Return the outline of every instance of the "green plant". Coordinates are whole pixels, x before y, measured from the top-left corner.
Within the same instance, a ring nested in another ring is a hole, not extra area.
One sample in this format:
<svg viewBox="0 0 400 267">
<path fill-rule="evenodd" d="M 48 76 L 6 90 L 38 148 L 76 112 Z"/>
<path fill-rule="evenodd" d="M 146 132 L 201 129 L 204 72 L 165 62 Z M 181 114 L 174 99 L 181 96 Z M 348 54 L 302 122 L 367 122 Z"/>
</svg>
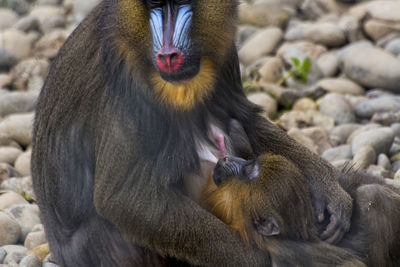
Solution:
<svg viewBox="0 0 400 267">
<path fill-rule="evenodd" d="M 280 85 L 281 85 L 287 80 L 290 78 L 294 78 L 299 80 L 303 83 L 306 83 L 308 79 L 308 75 L 311 69 L 312 65 L 311 59 L 307 57 L 302 62 L 297 58 L 290 58 L 293 64 L 291 70 L 290 70 L 283 76 L 282 77 L 278 83 Z"/>
</svg>

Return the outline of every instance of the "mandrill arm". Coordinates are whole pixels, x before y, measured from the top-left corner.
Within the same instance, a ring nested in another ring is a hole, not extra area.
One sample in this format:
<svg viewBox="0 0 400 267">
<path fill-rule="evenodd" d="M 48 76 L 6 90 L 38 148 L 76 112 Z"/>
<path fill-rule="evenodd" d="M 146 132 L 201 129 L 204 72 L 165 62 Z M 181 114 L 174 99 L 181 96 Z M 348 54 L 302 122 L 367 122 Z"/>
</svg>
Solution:
<svg viewBox="0 0 400 267">
<path fill-rule="evenodd" d="M 237 236 L 226 225 L 183 194 L 176 185 L 172 185 L 172 178 L 166 169 L 159 165 L 165 166 L 165 159 L 160 159 L 163 163 L 157 164 L 146 159 L 140 149 L 140 141 L 132 144 L 132 131 L 125 135 L 121 134 L 116 138 L 115 133 L 121 133 L 125 130 L 116 131 L 116 126 L 111 126 L 109 130 L 105 130 L 98 147 L 95 182 L 94 201 L 97 212 L 111 222 L 116 225 L 126 239 L 160 254 L 160 255 L 180 259 L 193 265 L 208 266 L 270 266 L 269 258 L 266 253 L 247 245 Z M 120 155 L 129 155 L 122 159 Z"/>
<path fill-rule="evenodd" d="M 281 155 L 292 161 L 301 171 L 306 178 L 311 190 L 314 210 L 319 222 L 324 221 L 324 217 L 325 209 L 330 215 L 330 222 L 325 231 L 321 234 L 321 238 L 331 243 L 337 243 L 349 229 L 352 210 L 352 199 L 340 186 L 337 179 L 337 174 L 334 168 L 327 162 L 291 138 L 283 131 L 269 121 L 260 116 L 256 116 L 243 123 L 245 129 L 256 155 L 268 152 Z"/>
</svg>

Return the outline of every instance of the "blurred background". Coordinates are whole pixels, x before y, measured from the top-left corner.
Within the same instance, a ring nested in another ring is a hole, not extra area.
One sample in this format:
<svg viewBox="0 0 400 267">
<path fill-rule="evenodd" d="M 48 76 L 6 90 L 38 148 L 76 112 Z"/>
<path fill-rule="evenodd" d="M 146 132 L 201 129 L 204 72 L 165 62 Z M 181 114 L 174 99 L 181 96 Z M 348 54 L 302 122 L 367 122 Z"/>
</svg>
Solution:
<svg viewBox="0 0 400 267">
<path fill-rule="evenodd" d="M 339 168 L 350 166 L 390 179 L 400 179 L 400 0 L 359 1 L 345 0 L 242 0 L 239 9 L 239 26 L 237 40 L 243 84 L 250 100 L 262 106 L 265 110 L 264 115 L 281 127 L 292 137 Z M 56 266 L 48 261 L 45 245 L 46 241 L 34 197 L 30 172 L 32 125 L 36 100 L 52 61 L 66 39 L 85 16 L 99 0 L 0 0 L 0 265 L 13 266 Z"/>
</svg>

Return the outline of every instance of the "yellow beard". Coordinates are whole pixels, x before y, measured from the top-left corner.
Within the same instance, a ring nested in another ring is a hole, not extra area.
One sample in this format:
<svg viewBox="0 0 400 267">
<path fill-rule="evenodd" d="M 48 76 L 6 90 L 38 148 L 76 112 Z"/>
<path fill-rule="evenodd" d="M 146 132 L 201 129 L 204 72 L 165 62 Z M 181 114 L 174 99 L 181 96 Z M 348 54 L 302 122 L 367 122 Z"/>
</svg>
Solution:
<svg viewBox="0 0 400 267">
<path fill-rule="evenodd" d="M 200 70 L 197 76 L 188 81 L 180 83 L 173 83 L 163 80 L 158 73 L 153 73 L 152 78 L 153 87 L 158 98 L 163 102 L 178 110 L 191 110 L 196 104 L 201 103 L 210 95 L 213 90 L 215 78 L 215 71 L 212 63 L 209 59 L 203 58 L 200 65 Z"/>
</svg>

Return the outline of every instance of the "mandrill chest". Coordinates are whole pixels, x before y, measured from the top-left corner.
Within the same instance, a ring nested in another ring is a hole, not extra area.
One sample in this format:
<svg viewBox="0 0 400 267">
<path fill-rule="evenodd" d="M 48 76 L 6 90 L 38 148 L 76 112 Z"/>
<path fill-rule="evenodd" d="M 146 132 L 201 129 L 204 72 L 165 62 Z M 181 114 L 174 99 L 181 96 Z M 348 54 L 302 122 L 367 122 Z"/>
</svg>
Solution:
<svg viewBox="0 0 400 267">
<path fill-rule="evenodd" d="M 219 127 L 212 123 L 209 128 L 208 138 L 211 142 L 206 141 L 198 139 L 196 143 L 197 152 L 200 163 L 200 171 L 197 173 L 192 173 L 184 177 L 184 192 L 192 199 L 197 202 L 199 202 L 201 193 L 206 185 L 208 180 L 210 176 L 219 159 L 228 155 L 235 155 L 235 150 L 232 144 L 232 141 L 229 135 Z"/>
</svg>

